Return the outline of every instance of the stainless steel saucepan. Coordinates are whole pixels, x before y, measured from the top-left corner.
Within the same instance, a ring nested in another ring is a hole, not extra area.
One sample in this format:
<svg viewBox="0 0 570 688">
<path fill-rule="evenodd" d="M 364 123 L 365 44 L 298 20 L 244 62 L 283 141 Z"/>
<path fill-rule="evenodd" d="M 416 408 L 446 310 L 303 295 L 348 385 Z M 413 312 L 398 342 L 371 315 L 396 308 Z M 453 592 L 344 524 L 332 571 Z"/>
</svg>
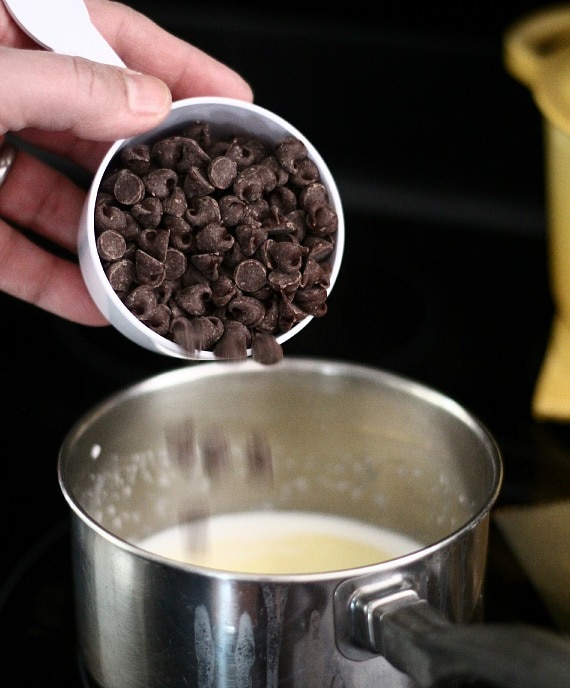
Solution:
<svg viewBox="0 0 570 688">
<path fill-rule="evenodd" d="M 481 621 L 489 516 L 502 484 L 501 455 L 491 435 L 477 419 L 448 397 L 415 382 L 383 371 L 346 362 L 289 358 L 272 367 L 253 363 L 197 363 L 146 380 L 108 399 L 79 420 L 62 445 L 59 464 L 60 485 L 71 508 L 78 634 L 82 661 L 93 682 L 104 688 L 413 688 L 466 680 L 507 688 L 567 687 L 570 674 L 570 646 L 556 635 L 521 626 L 485 624 Z M 373 527 L 396 531 L 419 545 L 387 561 L 309 573 L 249 573 L 208 568 L 154 554 L 139 545 L 142 539 L 179 523 L 181 488 L 192 507 L 193 488 L 179 480 L 165 445 L 164 428 L 190 417 L 198 433 L 222 426 L 237 458 L 250 433 L 263 433 L 272 449 L 273 484 L 257 491 L 248 476 L 236 470 L 231 481 L 210 484 L 207 507 L 211 516 L 244 512 L 309 512 L 353 519 Z"/>
</svg>

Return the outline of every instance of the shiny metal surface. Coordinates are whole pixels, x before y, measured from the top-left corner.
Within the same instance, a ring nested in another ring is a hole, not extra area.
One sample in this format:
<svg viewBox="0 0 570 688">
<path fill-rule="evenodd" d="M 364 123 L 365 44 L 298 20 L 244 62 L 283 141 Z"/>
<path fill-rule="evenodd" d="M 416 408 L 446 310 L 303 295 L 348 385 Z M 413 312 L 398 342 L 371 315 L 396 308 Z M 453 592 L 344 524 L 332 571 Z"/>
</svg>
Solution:
<svg viewBox="0 0 570 688">
<path fill-rule="evenodd" d="M 483 589 L 489 511 L 498 494 L 502 477 L 501 459 L 493 439 L 479 422 L 452 400 L 410 380 L 364 366 L 340 362 L 289 358 L 277 366 L 265 367 L 252 362 L 197 364 L 154 377 L 107 400 L 78 422 L 65 439 L 60 455 L 60 485 L 72 510 L 75 585 L 80 645 L 87 670 L 102 688 L 135 688 L 232 686 L 262 688 L 360 687 L 411 688 L 415 684 L 381 657 L 360 649 L 344 618 L 335 618 L 334 591 L 403 576 L 413 580 L 417 593 L 452 621 L 464 622 L 478 617 Z M 162 432 L 165 424 L 190 414 L 198 425 L 219 424 L 231 433 L 236 445 L 251 428 L 264 428 L 273 446 L 275 492 L 257 494 L 244 484 L 211 495 L 212 513 L 257 508 L 298 509 L 346 515 L 399 531 L 426 544 L 421 550 L 391 561 L 358 569 L 315 574 L 276 576 L 231 574 L 196 568 L 150 555 L 130 543 L 177 521 L 177 482 L 169 479 Z"/>
</svg>

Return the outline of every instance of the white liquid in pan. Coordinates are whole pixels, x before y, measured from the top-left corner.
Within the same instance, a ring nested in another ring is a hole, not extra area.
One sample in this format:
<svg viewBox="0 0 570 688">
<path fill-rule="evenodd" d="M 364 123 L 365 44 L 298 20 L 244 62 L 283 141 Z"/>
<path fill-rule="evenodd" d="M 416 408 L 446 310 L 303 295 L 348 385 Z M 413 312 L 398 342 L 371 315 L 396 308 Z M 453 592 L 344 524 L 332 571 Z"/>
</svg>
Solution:
<svg viewBox="0 0 570 688">
<path fill-rule="evenodd" d="M 358 521 L 330 515 L 302 512 L 269 512 L 261 511 L 218 515 L 202 521 L 173 527 L 151 536 L 137 543 L 139 547 L 168 558 L 214 569 L 242 573 L 276 574 L 317 573 L 353 568 L 381 562 L 407 554 L 422 548 L 420 543 L 399 533 Z"/>
</svg>

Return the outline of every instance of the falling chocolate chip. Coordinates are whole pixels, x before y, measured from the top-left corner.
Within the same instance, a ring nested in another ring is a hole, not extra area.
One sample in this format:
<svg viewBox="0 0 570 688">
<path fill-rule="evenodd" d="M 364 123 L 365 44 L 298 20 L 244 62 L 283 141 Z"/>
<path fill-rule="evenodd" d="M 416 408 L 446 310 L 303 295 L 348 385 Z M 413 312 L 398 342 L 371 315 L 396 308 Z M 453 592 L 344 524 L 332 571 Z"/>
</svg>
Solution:
<svg viewBox="0 0 570 688">
<path fill-rule="evenodd" d="M 265 333 L 257 333 L 253 335 L 252 348 L 252 356 L 255 361 L 267 365 L 272 365 L 280 362 L 283 358 L 283 350 L 272 335 Z"/>
<path fill-rule="evenodd" d="M 213 350 L 214 355 L 219 358 L 231 360 L 236 359 L 243 359 L 247 357 L 247 351 L 251 338 L 247 327 L 236 321 L 228 320 L 224 325 L 224 333 L 216 343 Z"/>
</svg>

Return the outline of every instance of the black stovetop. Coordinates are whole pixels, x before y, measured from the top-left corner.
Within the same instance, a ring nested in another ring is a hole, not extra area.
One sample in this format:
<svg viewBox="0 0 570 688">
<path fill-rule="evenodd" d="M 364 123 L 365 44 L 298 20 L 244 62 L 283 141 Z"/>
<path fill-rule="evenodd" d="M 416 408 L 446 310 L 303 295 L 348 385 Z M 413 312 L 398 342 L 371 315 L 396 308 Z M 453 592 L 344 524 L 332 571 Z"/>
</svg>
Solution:
<svg viewBox="0 0 570 688">
<path fill-rule="evenodd" d="M 420 27 L 375 27 L 352 21 L 349 35 L 338 31 L 331 20 L 309 23 L 311 42 L 305 53 L 284 65 L 274 54 L 274 43 L 289 32 L 288 48 L 294 52 L 308 37 L 299 25 L 280 21 L 266 12 L 256 26 L 261 33 L 251 45 L 252 26 L 219 9 L 167 13 L 167 3 L 129 3 L 156 12 L 156 18 L 240 69 L 255 84 L 258 102 L 286 117 L 313 141 L 336 175 L 346 212 L 346 252 L 341 274 L 329 301 L 329 311 L 285 345 L 285 354 L 343 359 L 388 369 L 435 387 L 466 406 L 482 420 L 496 438 L 503 454 L 506 475 L 497 507 L 570 497 L 570 426 L 534 422 L 530 410 L 532 392 L 545 347 L 552 314 L 546 256 L 540 119 L 526 91 L 502 72 L 498 26 L 489 33 Z M 0 672 L 21 688 L 45 685 L 78 688 L 83 684 L 76 658 L 67 506 L 57 484 L 56 464 L 60 442 L 79 416 L 117 389 L 182 363 L 142 350 L 109 328 L 93 330 L 69 323 L 0 294 L 2 344 L 0 360 L 0 382 L 3 395 L 0 506 L 4 531 L 0 576 Z M 524 621 L 554 629 L 553 621 L 500 534 L 492 524 L 486 592 L 485 620 Z M 315 90 L 301 70 L 309 64 L 324 86 Z M 366 150 L 354 145 L 357 132 L 372 130 Z"/>
</svg>

